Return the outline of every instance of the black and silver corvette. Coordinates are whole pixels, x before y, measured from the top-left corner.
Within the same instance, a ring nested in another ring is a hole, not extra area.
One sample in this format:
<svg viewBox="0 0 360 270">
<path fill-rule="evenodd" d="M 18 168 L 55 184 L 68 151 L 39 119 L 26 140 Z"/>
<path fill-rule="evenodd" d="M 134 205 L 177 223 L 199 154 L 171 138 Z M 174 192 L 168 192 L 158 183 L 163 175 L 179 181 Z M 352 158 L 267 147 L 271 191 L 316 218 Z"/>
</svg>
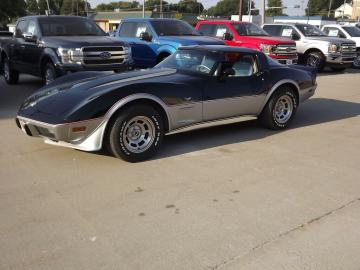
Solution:
<svg viewBox="0 0 360 270">
<path fill-rule="evenodd" d="M 264 126 L 276 130 L 286 128 L 293 118 L 299 104 L 313 95 L 317 87 L 315 70 L 306 67 L 281 65 L 266 57 L 263 53 L 243 48 L 220 46 L 192 46 L 182 48 L 151 70 L 134 71 L 118 74 L 99 72 L 86 72 L 72 74 L 59 79 L 27 98 L 20 108 L 16 121 L 18 126 L 28 135 L 43 138 L 49 143 L 87 151 L 95 151 L 107 146 L 111 153 L 128 161 L 134 162 L 146 159 L 153 155 L 160 146 L 164 135 L 178 129 L 200 123 L 242 116 L 256 116 Z"/>
</svg>

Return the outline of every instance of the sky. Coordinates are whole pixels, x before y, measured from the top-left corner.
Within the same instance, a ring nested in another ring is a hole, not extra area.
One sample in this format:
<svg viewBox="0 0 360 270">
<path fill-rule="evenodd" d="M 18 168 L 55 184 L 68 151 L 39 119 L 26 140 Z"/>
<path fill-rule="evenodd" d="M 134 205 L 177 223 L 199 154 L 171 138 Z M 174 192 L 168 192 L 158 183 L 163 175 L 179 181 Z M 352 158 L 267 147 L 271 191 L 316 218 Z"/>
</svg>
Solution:
<svg viewBox="0 0 360 270">
<path fill-rule="evenodd" d="M 308 0 L 283 0 L 283 5 L 288 7 L 287 9 L 283 9 L 285 13 L 291 16 L 298 15 L 303 15 L 305 14 L 305 10 L 307 3 Z M 200 2 L 204 5 L 205 9 L 215 5 L 219 1 L 217 0 L 197 0 Z M 118 1 L 116 0 L 88 0 L 92 7 L 94 7 L 98 4 L 103 3 L 108 3 L 114 1 Z M 257 8 L 260 6 L 260 0 L 254 0 L 255 4 Z M 295 5 L 299 5 L 302 7 L 297 9 L 291 8 Z M 178 0 L 166 0 L 169 2 L 178 2 Z M 142 2 L 142 0 L 137 1 Z"/>
</svg>

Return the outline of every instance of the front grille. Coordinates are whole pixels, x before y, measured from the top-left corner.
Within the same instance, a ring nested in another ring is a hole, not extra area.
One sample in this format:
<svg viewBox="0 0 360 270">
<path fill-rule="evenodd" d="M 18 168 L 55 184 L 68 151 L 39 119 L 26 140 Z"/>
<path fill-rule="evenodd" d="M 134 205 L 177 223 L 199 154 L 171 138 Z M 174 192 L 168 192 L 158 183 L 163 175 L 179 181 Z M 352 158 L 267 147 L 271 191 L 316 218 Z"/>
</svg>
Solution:
<svg viewBox="0 0 360 270">
<path fill-rule="evenodd" d="M 286 45 L 279 45 L 277 46 L 275 51 L 275 55 L 280 56 L 296 56 L 297 54 L 297 52 L 296 45 L 288 45 L 284 44 Z"/>
<path fill-rule="evenodd" d="M 108 46 L 104 47 L 86 47 L 82 48 L 83 56 L 83 64 L 86 65 L 90 66 L 99 65 L 106 65 L 121 64 L 127 57 L 129 53 L 127 50 L 120 46 L 118 47 L 111 47 Z"/>
<path fill-rule="evenodd" d="M 343 56 L 348 56 L 355 55 L 357 50 L 355 44 L 347 43 L 345 43 L 341 45 L 341 52 Z"/>
</svg>

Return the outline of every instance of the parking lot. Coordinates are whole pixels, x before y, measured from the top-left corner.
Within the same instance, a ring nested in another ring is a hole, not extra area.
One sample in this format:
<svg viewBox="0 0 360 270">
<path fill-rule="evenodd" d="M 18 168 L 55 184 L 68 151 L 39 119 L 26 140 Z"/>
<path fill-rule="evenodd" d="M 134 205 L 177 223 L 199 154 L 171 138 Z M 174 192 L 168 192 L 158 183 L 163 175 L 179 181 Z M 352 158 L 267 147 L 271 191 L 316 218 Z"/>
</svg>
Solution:
<svg viewBox="0 0 360 270">
<path fill-rule="evenodd" d="M 39 139 L 28 137 L 15 126 L 14 117 L 19 104 L 42 84 L 39 80 L 29 76 L 22 76 L 19 85 L 9 87 L 0 79 L 0 269 L 95 269 L 260 269 L 335 269 L 358 270 L 360 266 L 360 139 L 360 74 L 353 69 L 343 74 L 325 73 L 319 76 L 317 93 L 311 100 L 301 106 L 290 129 L 282 132 L 276 132 L 263 129 L 254 120 L 235 123 L 167 136 L 159 154 L 150 161 L 133 164 L 108 156 L 105 152 L 89 153 L 47 145 Z"/>
</svg>

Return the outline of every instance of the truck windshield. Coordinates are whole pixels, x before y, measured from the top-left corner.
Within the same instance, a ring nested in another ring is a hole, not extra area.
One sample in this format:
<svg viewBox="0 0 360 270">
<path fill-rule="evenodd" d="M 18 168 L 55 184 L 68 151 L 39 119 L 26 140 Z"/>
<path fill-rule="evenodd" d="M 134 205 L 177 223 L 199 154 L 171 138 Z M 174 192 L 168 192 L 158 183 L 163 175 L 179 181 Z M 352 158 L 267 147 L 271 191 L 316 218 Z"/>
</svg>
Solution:
<svg viewBox="0 0 360 270">
<path fill-rule="evenodd" d="M 256 25 L 251 23 L 241 23 L 237 24 L 232 24 L 233 27 L 240 36 L 268 36 L 268 33 Z"/>
<path fill-rule="evenodd" d="M 106 35 L 96 24 L 94 21 L 85 18 L 79 17 L 42 17 L 38 19 L 41 30 L 43 36 L 102 36 Z"/>
<path fill-rule="evenodd" d="M 312 25 L 305 24 L 303 25 L 296 25 L 296 26 L 301 32 L 304 36 L 310 36 L 308 37 L 315 36 L 327 36 L 326 34 L 316 27 Z"/>
<path fill-rule="evenodd" d="M 352 37 L 360 37 L 360 29 L 354 26 L 355 27 L 349 26 L 343 26 L 343 29 Z"/>
<path fill-rule="evenodd" d="M 195 50 L 191 50 L 185 49 L 187 50 L 179 50 L 164 60 L 155 67 L 158 68 L 170 68 L 183 71 L 201 74 L 209 75 L 217 63 L 218 61 L 218 54 L 204 51 Z"/>
<path fill-rule="evenodd" d="M 191 36 L 199 36 L 200 34 L 191 26 L 187 23 L 183 21 L 171 20 L 153 20 L 155 21 L 151 21 L 151 23 L 157 34 L 157 35 L 162 36 L 182 36 L 186 35 Z"/>
</svg>

